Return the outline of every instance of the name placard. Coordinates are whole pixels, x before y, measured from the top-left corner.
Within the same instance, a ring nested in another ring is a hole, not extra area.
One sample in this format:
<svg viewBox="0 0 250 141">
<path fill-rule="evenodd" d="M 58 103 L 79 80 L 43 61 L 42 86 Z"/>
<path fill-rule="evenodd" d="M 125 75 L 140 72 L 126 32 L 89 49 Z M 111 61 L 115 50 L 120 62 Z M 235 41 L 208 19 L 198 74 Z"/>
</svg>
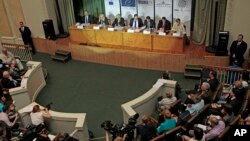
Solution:
<svg viewBox="0 0 250 141">
<path fill-rule="evenodd" d="M 115 28 L 108 28 L 108 31 L 115 31 Z"/>
<path fill-rule="evenodd" d="M 150 34 L 151 32 L 147 30 L 145 30 L 144 29 L 143 34 Z"/>
<path fill-rule="evenodd" d="M 166 33 L 164 32 L 159 32 L 159 35 L 162 36 L 166 36 Z"/>
<path fill-rule="evenodd" d="M 128 29 L 127 32 L 129 33 L 133 33 L 136 32 L 132 29 Z"/>
<path fill-rule="evenodd" d="M 96 30 L 100 30 L 100 27 L 98 26 L 94 26 L 93 29 Z"/>
<path fill-rule="evenodd" d="M 173 33 L 173 36 L 176 37 L 180 37 L 181 36 L 180 32 L 176 32 L 178 33 Z"/>
<path fill-rule="evenodd" d="M 83 29 L 83 26 L 79 25 L 78 24 L 77 29 Z"/>
</svg>

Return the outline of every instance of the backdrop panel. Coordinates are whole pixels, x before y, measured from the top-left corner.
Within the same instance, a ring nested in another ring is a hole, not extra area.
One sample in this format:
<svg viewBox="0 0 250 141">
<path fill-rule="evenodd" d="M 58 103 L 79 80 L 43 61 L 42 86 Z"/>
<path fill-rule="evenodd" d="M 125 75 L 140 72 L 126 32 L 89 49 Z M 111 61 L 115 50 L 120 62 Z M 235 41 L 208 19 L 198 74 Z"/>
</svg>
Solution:
<svg viewBox="0 0 250 141">
<path fill-rule="evenodd" d="M 145 16 L 150 16 L 152 20 L 153 18 L 154 20 L 154 5 L 153 0 L 138 0 L 138 12 L 139 18 L 140 16 L 143 20 L 147 17 Z"/>
<path fill-rule="evenodd" d="M 105 13 L 106 11 L 105 15 L 110 19 L 113 21 L 114 20 L 116 15 L 119 14 L 120 14 L 120 0 L 105 0 Z"/>
<path fill-rule="evenodd" d="M 187 36 L 190 36 L 190 32 L 191 18 L 191 10 L 192 0 L 174 0 L 173 18 L 175 18 L 173 19 L 180 18 L 182 22 L 186 25 L 186 28 Z"/>
<path fill-rule="evenodd" d="M 172 24 L 172 0 L 155 0 L 155 16 L 156 24 L 157 24 L 159 20 L 163 17 L 166 17 Z"/>
<path fill-rule="evenodd" d="M 137 3 L 137 0 L 121 0 L 121 10 L 122 18 L 123 16 L 125 20 L 129 21 L 133 16 L 133 15 L 137 13 L 137 5 L 136 7 Z"/>
</svg>

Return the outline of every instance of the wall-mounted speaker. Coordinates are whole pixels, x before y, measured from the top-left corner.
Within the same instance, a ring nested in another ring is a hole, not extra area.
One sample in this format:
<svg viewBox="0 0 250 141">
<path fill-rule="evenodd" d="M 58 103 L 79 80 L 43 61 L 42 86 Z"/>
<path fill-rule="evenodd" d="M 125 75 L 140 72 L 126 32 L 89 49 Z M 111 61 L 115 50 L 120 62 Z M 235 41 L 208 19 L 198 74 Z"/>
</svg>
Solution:
<svg viewBox="0 0 250 141">
<path fill-rule="evenodd" d="M 53 24 L 53 21 L 51 19 L 47 19 L 42 22 L 45 36 L 46 39 L 55 40 L 56 38 L 55 32 Z"/>
</svg>

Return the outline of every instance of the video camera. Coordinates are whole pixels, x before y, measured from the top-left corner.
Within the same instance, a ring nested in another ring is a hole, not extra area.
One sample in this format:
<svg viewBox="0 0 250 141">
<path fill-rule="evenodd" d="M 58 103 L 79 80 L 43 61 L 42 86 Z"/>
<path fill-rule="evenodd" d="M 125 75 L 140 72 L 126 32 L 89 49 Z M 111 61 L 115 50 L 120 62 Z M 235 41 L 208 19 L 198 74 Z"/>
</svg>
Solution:
<svg viewBox="0 0 250 141">
<path fill-rule="evenodd" d="M 127 134 L 127 139 L 125 140 L 129 141 L 133 140 L 135 125 L 137 122 L 138 117 L 139 119 L 139 115 L 137 112 L 135 115 L 129 118 L 128 123 L 129 124 L 122 123 L 124 124 L 118 125 L 120 124 L 114 124 L 109 120 L 105 121 L 101 124 L 101 128 L 103 128 L 107 131 L 113 135 L 113 140 L 118 136 L 123 137 L 124 134 Z"/>
</svg>

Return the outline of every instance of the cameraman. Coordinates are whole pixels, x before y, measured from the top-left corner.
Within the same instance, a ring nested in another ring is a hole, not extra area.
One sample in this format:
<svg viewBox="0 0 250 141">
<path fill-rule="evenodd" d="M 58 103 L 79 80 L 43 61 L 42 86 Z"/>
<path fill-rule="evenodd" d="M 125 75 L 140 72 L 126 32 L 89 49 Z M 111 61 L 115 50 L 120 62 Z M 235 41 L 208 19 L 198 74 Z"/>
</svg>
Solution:
<svg viewBox="0 0 250 141">
<path fill-rule="evenodd" d="M 118 136 L 112 141 L 125 141 L 127 136 L 127 134 L 124 134 L 123 137 Z M 105 134 L 106 141 L 110 141 L 110 137 L 109 134 L 111 134 L 107 131 L 105 131 L 106 135 Z"/>
<path fill-rule="evenodd" d="M 39 105 L 35 105 L 34 107 L 33 105 L 33 109 L 32 112 L 30 114 L 32 124 L 38 126 L 36 125 L 43 124 L 44 126 L 44 119 L 46 118 L 50 118 L 51 116 L 47 107 L 42 111 L 43 110 L 41 110 Z"/>
</svg>

